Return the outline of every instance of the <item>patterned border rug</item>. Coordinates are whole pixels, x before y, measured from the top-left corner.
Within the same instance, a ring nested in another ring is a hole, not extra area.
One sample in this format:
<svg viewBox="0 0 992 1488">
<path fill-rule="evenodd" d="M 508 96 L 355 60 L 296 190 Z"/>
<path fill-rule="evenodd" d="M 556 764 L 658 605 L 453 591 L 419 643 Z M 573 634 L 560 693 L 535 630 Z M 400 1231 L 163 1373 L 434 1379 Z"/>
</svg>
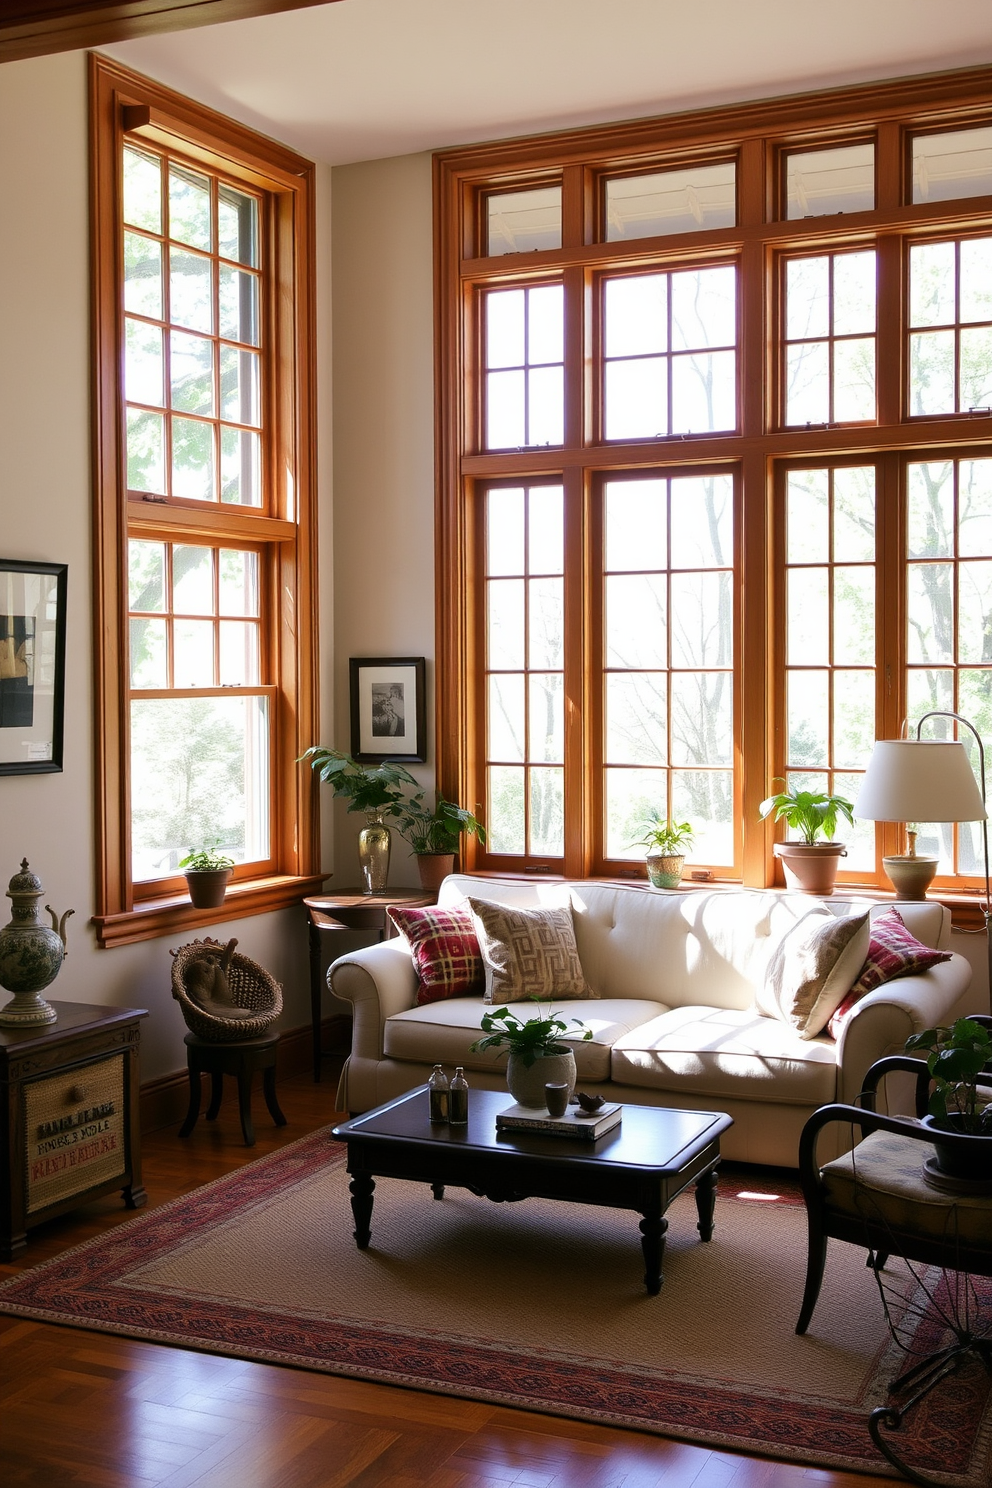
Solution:
<svg viewBox="0 0 992 1488">
<path fill-rule="evenodd" d="M 890 1337 L 874 1278 L 857 1248 L 832 1241 L 821 1296 L 808 1335 L 794 1335 L 805 1270 L 805 1213 L 792 1179 L 735 1168 L 722 1175 L 712 1244 L 699 1243 L 691 1191 L 671 1206 L 662 1292 L 652 1299 L 645 1291 L 636 1215 L 535 1199 L 501 1206 L 456 1189 L 435 1202 L 427 1185 L 384 1179 L 377 1182 L 370 1249 L 360 1253 L 354 1243 L 344 1153 L 324 1130 L 6 1282 L 0 1289 L 0 1311 L 44 1321 L 498 1403 L 808 1463 L 883 1474 L 890 1471 L 870 1440 L 866 1420 L 908 1358 Z M 972 1362 L 933 1393 L 899 1435 L 903 1459 L 959 1488 L 980 1488 L 992 1479 L 992 1398 L 988 1373 Z M 926 1313 L 909 1325 L 914 1348 L 930 1349 L 942 1338 L 942 1324 Z M 920 1293 L 906 1274 L 907 1318 L 913 1319 Z M 992 1288 L 986 1287 L 982 1303 L 992 1309 Z"/>
</svg>

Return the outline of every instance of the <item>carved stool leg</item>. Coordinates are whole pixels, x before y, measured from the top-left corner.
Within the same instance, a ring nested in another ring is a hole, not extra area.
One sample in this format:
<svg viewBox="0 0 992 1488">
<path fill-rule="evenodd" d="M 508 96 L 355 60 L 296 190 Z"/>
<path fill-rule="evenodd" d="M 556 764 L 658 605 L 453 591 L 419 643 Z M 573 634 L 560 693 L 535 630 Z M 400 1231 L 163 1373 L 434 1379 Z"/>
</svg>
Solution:
<svg viewBox="0 0 992 1488">
<path fill-rule="evenodd" d="M 244 1141 L 246 1146 L 253 1146 L 255 1142 L 251 1111 L 251 1091 L 252 1075 L 251 1070 L 242 1066 L 237 1074 L 239 1101 L 239 1113 Z"/>
<path fill-rule="evenodd" d="M 214 1069 L 211 1073 L 211 1099 L 206 1115 L 208 1121 L 215 1120 L 220 1110 L 223 1093 L 223 1073 Z"/>
<path fill-rule="evenodd" d="M 179 1131 L 179 1136 L 184 1139 L 191 1134 L 199 1115 L 201 1096 L 201 1077 L 199 1068 L 189 1059 L 189 1082 L 190 1088 L 189 1103 L 186 1117 Z"/>
<path fill-rule="evenodd" d="M 283 1126 L 287 1124 L 287 1119 L 280 1109 L 277 1098 L 275 1084 L 276 1072 L 274 1063 L 263 1071 L 263 1091 L 265 1102 L 269 1112 L 277 1126 Z"/>
</svg>

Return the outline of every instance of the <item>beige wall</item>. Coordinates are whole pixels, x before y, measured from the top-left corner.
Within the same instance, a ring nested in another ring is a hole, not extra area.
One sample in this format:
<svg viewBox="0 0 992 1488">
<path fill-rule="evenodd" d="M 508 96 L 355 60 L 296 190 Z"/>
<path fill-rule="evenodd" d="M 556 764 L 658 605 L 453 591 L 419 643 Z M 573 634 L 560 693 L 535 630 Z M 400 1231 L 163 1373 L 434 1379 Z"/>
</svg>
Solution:
<svg viewBox="0 0 992 1488">
<path fill-rule="evenodd" d="M 109 950 L 97 949 L 90 919 L 95 910 L 94 873 L 89 288 L 88 239 L 87 76 L 85 55 L 74 53 L 2 65 L 0 74 L 0 556 L 69 563 L 65 769 L 54 775 L 0 777 L 0 889 L 25 855 L 45 886 L 47 903 L 77 911 L 69 924 L 69 956 L 48 996 L 63 1000 L 148 1008 L 151 1015 L 143 1025 L 142 1076 L 147 1080 L 184 1066 L 184 1024 L 171 994 L 169 945 L 191 938 L 188 934 Z M 210 928 L 211 935 L 239 937 L 239 949 L 268 967 L 285 988 L 284 1028 L 309 1022 L 305 917 L 301 907 Z M 325 170 L 319 185 L 321 346 L 322 371 L 329 373 L 329 173 Z M 321 395 L 323 465 L 320 494 L 324 512 L 330 511 L 329 375 Z M 323 614 L 331 614 L 331 523 L 320 524 Z M 7 920 L 7 901 L 0 896 L 0 924 Z"/>
</svg>

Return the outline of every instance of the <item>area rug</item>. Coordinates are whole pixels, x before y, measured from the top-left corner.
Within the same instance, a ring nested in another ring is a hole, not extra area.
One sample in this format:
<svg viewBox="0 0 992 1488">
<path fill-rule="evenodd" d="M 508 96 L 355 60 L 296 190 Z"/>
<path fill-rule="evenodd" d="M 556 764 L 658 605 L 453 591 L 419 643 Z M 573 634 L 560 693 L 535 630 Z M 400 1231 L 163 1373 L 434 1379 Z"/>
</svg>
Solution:
<svg viewBox="0 0 992 1488">
<path fill-rule="evenodd" d="M 787 1175 L 759 1180 L 743 1168 L 721 1178 L 713 1242 L 700 1244 L 691 1192 L 672 1205 L 661 1295 L 647 1296 L 635 1214 L 539 1200 L 497 1206 L 457 1188 L 435 1202 L 428 1186 L 387 1179 L 377 1181 L 370 1248 L 361 1253 L 354 1244 L 344 1153 L 324 1130 L 8 1281 L 0 1290 L 0 1311 L 50 1322 L 426 1390 L 663 1434 L 709 1445 L 863 1472 L 890 1472 L 869 1438 L 866 1420 L 907 1358 L 890 1339 L 875 1281 L 857 1248 L 832 1241 L 821 1296 L 808 1335 L 794 1335 L 805 1270 L 805 1211 Z M 960 1488 L 978 1488 L 992 1480 L 992 1404 L 986 1371 L 971 1364 L 922 1406 L 899 1448 L 912 1464 Z M 941 1336 L 940 1324 L 926 1318 L 913 1326 L 917 1344 L 933 1346 Z"/>
</svg>

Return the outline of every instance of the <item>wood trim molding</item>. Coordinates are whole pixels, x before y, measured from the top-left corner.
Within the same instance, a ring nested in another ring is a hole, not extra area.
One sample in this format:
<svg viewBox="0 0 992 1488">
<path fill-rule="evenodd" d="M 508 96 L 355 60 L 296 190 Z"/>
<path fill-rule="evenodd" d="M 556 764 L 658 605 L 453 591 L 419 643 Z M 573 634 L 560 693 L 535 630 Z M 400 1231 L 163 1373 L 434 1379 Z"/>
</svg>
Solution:
<svg viewBox="0 0 992 1488">
<path fill-rule="evenodd" d="M 336 2 L 332 0 L 75 0 L 6 0 L 0 20 L 0 63 L 50 53 L 91 47 L 168 31 L 176 31 Z"/>
</svg>

